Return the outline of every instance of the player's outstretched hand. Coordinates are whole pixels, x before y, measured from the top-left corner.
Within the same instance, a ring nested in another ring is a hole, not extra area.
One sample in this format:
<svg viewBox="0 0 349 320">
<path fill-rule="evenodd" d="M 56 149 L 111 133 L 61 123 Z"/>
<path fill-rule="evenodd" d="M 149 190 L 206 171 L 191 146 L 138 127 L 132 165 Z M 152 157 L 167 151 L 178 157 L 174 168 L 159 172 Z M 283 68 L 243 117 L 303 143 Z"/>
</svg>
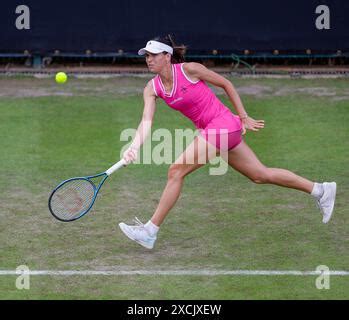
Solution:
<svg viewBox="0 0 349 320">
<path fill-rule="evenodd" d="M 257 131 L 259 131 L 259 129 L 263 129 L 264 127 L 264 120 L 254 120 L 253 118 L 249 117 L 248 117 L 242 120 L 243 133 L 242 131 L 243 136 L 244 135 L 246 134 L 246 130 Z"/>
<path fill-rule="evenodd" d="M 137 159 L 138 153 L 138 149 L 134 147 L 130 146 L 125 152 L 124 151 L 123 158 L 127 163 L 128 164 L 135 161 Z"/>
</svg>

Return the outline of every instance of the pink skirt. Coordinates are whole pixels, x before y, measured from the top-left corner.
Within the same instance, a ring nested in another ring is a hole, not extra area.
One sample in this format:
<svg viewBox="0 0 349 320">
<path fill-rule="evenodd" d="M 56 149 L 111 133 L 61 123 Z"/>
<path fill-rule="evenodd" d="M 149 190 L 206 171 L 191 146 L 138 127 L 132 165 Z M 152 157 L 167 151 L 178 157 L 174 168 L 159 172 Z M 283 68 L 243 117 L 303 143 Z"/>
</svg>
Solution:
<svg viewBox="0 0 349 320">
<path fill-rule="evenodd" d="M 207 130 L 202 130 L 200 133 L 205 139 L 207 141 L 211 144 L 215 146 L 218 150 L 223 151 L 227 151 L 231 150 L 241 143 L 242 141 L 242 130 L 240 130 L 232 132 L 227 132 L 227 130 L 211 129 Z"/>
<path fill-rule="evenodd" d="M 211 120 L 205 127 L 205 128 L 200 130 L 200 134 L 211 144 L 215 146 L 218 150 L 225 151 L 231 150 L 241 143 L 242 139 L 242 124 L 240 118 L 228 109 L 219 116 Z"/>
</svg>

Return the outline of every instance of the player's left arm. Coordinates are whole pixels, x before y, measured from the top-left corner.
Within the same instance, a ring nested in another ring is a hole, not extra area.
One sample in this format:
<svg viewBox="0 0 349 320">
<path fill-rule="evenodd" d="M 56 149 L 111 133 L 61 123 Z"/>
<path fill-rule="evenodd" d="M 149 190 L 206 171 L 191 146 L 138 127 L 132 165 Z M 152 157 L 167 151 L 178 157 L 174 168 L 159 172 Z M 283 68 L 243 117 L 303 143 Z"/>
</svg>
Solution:
<svg viewBox="0 0 349 320">
<path fill-rule="evenodd" d="M 244 125 L 244 132 L 245 134 L 245 129 L 249 129 L 253 131 L 258 131 L 259 129 L 264 127 L 264 120 L 255 120 L 249 117 L 244 107 L 239 95 L 233 85 L 229 80 L 215 72 L 207 68 L 199 63 L 191 62 L 189 63 L 184 63 L 183 67 L 185 72 L 190 78 L 193 82 L 200 80 L 207 82 L 213 85 L 224 89 L 236 111 L 242 121 Z"/>
</svg>

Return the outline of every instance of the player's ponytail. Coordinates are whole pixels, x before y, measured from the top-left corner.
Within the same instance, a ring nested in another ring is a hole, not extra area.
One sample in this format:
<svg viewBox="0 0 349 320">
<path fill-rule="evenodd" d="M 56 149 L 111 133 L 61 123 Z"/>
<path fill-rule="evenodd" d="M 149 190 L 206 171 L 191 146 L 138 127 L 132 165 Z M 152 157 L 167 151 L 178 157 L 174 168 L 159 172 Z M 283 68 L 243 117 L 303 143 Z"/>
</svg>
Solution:
<svg viewBox="0 0 349 320">
<path fill-rule="evenodd" d="M 172 35 L 170 34 L 167 35 L 167 36 L 169 40 L 174 51 L 173 54 L 172 59 L 172 63 L 181 63 L 185 61 L 185 55 L 187 48 L 184 44 L 178 45 L 175 42 Z"/>
<path fill-rule="evenodd" d="M 171 62 L 174 63 L 181 63 L 185 61 L 185 55 L 187 48 L 184 44 L 179 45 L 175 43 L 174 38 L 174 36 L 170 34 L 169 34 L 164 37 L 158 37 L 154 39 L 153 40 L 161 42 L 166 44 L 172 47 L 173 49 L 173 53 Z"/>
</svg>

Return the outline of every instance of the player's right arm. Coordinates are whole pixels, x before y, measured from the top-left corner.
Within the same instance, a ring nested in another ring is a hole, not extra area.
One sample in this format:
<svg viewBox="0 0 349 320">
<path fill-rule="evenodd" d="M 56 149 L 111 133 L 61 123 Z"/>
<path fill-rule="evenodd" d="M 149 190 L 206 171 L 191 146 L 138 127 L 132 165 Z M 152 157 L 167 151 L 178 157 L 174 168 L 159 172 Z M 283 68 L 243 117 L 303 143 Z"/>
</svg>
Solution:
<svg viewBox="0 0 349 320">
<path fill-rule="evenodd" d="M 156 96 L 153 87 L 152 81 L 149 81 L 144 89 L 143 93 L 144 105 L 143 113 L 141 121 L 137 129 L 135 137 L 129 148 L 124 152 L 123 157 L 127 162 L 127 163 L 135 161 L 137 158 L 138 152 L 140 148 L 143 144 L 147 137 L 151 129 L 154 115 L 156 108 Z"/>
</svg>

